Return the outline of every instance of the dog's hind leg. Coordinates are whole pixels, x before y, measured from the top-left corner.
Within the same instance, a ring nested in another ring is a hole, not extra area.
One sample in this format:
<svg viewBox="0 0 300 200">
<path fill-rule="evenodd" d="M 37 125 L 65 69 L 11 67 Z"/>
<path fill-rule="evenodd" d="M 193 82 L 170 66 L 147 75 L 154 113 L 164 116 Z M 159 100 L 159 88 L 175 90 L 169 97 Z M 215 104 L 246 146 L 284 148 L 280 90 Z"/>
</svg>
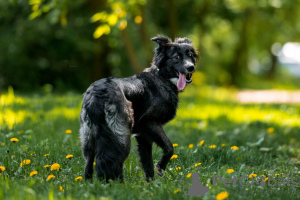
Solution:
<svg viewBox="0 0 300 200">
<path fill-rule="evenodd" d="M 109 136 L 107 137 L 102 137 L 96 140 L 96 170 L 98 178 L 101 180 L 105 179 L 108 182 L 109 179 L 113 180 L 118 179 L 122 182 L 123 182 L 123 164 L 125 160 L 128 156 L 130 149 L 130 137 L 128 137 L 128 142 L 126 147 L 117 141 L 116 141 L 114 137 Z"/>
<path fill-rule="evenodd" d="M 164 176 L 164 173 L 165 169 L 173 154 L 173 146 L 172 144 L 166 135 L 165 134 L 162 125 L 158 124 L 154 122 L 148 122 L 142 124 L 143 129 L 143 133 L 145 134 L 153 140 L 157 145 L 163 149 L 163 155 L 157 164 L 155 170 L 158 174 L 160 177 Z"/>
<path fill-rule="evenodd" d="M 89 126 L 87 121 L 83 122 L 83 120 L 81 126 L 80 130 L 81 146 L 83 155 L 86 161 L 85 172 L 85 179 L 91 179 L 93 174 L 93 164 L 95 155 L 94 144 L 94 143 L 92 139 L 92 134 L 93 128 L 92 128 Z"/>
<path fill-rule="evenodd" d="M 151 181 L 153 179 L 154 175 L 153 163 L 152 154 L 152 142 L 150 138 L 149 138 L 145 135 L 138 135 L 134 138 L 136 138 L 138 145 L 138 151 L 140 159 L 141 164 L 145 174 L 147 182 Z"/>
</svg>

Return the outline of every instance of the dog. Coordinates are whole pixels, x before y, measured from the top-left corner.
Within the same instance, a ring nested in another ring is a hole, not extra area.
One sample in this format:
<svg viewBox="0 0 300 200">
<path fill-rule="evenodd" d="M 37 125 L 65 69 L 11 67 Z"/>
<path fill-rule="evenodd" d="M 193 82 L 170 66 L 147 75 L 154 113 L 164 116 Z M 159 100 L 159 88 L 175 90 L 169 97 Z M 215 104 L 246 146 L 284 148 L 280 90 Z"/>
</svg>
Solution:
<svg viewBox="0 0 300 200">
<path fill-rule="evenodd" d="M 155 52 L 151 67 L 146 69 L 141 73 L 125 78 L 116 78 L 112 77 L 101 79 L 91 84 L 84 94 L 80 118 L 80 135 L 82 152 L 86 162 L 84 175 L 86 179 L 91 179 L 93 174 L 93 166 L 94 158 L 96 158 L 96 172 L 99 179 L 111 180 L 119 179 L 122 183 L 124 179 L 123 172 L 123 164 L 130 152 L 131 134 L 134 133 L 137 143 L 140 160 L 147 182 L 151 181 L 154 177 L 154 170 L 162 177 L 169 161 L 173 154 L 173 145 L 164 132 L 163 125 L 175 117 L 178 104 L 178 95 L 179 91 L 183 91 L 187 84 L 192 83 L 192 74 L 195 70 L 197 56 L 197 52 L 192 43 L 188 38 L 176 38 L 173 43 L 168 37 L 158 36 L 152 38 L 158 45 Z M 161 158 L 154 169 L 152 154 L 152 146 L 153 142 L 157 144 L 163 150 L 163 154 Z"/>
</svg>

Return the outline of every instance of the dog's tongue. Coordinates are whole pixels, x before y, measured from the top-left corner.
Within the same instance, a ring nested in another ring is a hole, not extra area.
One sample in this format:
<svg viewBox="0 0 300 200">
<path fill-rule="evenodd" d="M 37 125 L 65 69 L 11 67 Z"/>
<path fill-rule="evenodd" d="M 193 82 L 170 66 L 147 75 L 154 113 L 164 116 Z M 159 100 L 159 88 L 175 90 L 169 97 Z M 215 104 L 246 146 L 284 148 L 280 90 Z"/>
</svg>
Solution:
<svg viewBox="0 0 300 200">
<path fill-rule="evenodd" d="M 177 83 L 177 86 L 178 90 L 183 90 L 185 88 L 186 84 L 186 75 L 181 73 L 179 73 L 179 79 Z"/>
</svg>

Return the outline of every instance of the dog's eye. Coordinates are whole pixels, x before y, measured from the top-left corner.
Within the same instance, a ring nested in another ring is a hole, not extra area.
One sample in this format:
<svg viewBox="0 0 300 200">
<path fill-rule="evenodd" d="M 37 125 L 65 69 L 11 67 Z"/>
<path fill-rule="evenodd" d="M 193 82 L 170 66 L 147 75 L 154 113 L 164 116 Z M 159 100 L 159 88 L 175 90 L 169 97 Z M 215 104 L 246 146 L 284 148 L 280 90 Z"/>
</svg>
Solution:
<svg viewBox="0 0 300 200">
<path fill-rule="evenodd" d="M 193 57 L 193 54 L 191 53 L 188 54 L 189 57 Z"/>
<path fill-rule="evenodd" d="M 178 55 L 173 58 L 175 59 L 180 59 L 180 56 Z"/>
</svg>

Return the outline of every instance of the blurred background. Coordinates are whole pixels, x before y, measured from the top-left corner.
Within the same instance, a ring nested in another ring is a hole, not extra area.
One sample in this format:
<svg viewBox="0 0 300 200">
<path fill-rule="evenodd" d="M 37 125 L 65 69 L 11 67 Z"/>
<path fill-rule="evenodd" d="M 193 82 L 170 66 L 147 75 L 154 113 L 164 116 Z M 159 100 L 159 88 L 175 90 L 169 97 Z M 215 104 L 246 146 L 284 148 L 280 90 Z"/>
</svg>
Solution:
<svg viewBox="0 0 300 200">
<path fill-rule="evenodd" d="M 78 0 L 74 1 L 62 0 L 0 0 L 0 91 L 6 91 L 10 85 L 18 92 L 33 92 L 37 91 L 52 92 L 63 92 L 67 91 L 84 92 L 92 82 L 101 78 L 110 76 L 123 77 L 138 73 L 150 65 L 156 43 L 150 42 L 150 38 L 158 34 L 168 36 L 173 39 L 177 37 L 187 37 L 191 39 L 200 53 L 197 70 L 193 77 L 194 85 L 212 85 L 246 89 L 299 89 L 300 71 L 300 24 L 299 20 L 300 6 L 300 0 L 264 0 L 254 1 L 226 0 L 222 1 L 212 0 L 168 0 L 164 1 L 154 0 Z"/>
</svg>

